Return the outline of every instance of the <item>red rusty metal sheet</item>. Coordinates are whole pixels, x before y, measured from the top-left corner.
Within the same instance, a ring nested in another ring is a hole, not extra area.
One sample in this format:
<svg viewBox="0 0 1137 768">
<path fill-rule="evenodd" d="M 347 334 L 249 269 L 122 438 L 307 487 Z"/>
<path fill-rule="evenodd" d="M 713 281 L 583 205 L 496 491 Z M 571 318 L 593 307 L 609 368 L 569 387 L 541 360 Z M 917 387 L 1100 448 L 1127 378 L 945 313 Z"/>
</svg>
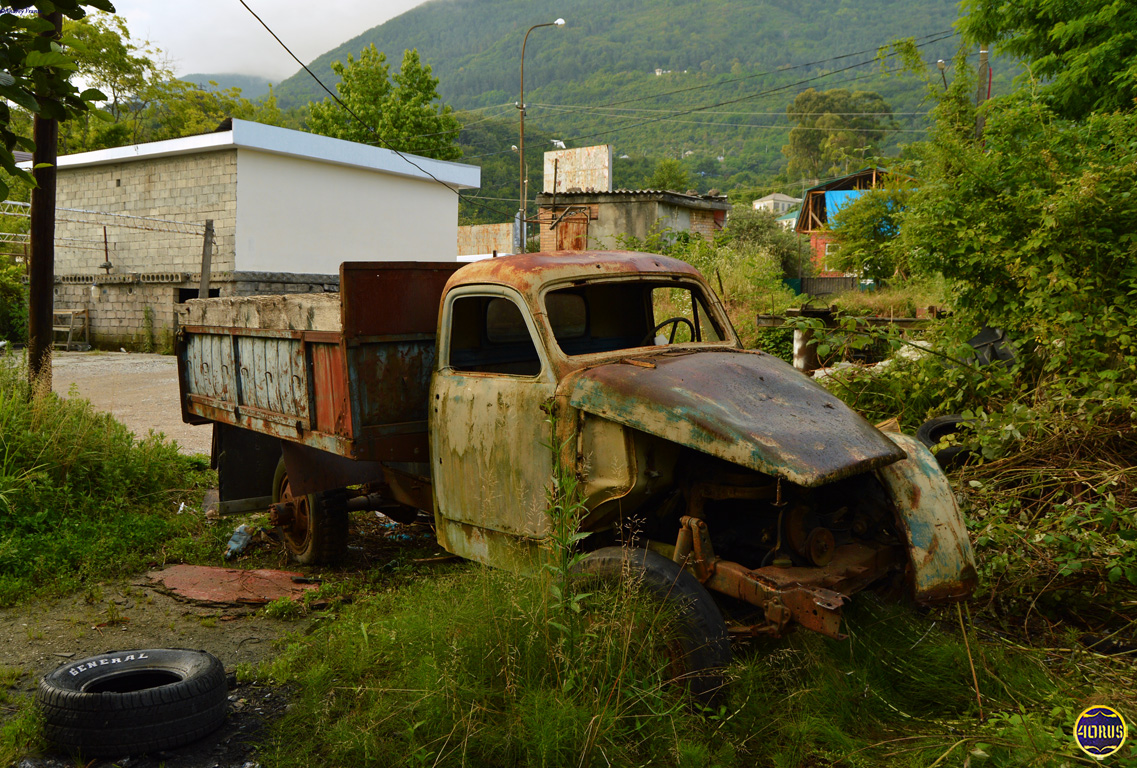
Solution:
<svg viewBox="0 0 1137 768">
<path fill-rule="evenodd" d="M 261 605 L 283 597 L 297 600 L 306 592 L 317 588 L 316 584 L 296 583 L 294 578 L 305 579 L 302 573 L 271 570 L 245 570 L 193 565 L 176 565 L 161 570 L 148 573 L 148 578 L 164 586 L 177 596 L 195 601 L 224 604 L 240 604 Z"/>
<path fill-rule="evenodd" d="M 311 352 L 314 390 L 319 395 L 315 398 L 316 422 L 315 428 L 319 431 L 349 438 L 352 434 L 351 414 L 343 352 L 343 348 L 337 344 L 314 344 L 309 346 Z"/>
<path fill-rule="evenodd" d="M 447 280 L 460 265 L 450 262 L 344 262 L 340 269 L 342 327 L 345 337 L 402 335 L 407 334 L 432 334 L 436 331 L 438 306 Z"/>
</svg>

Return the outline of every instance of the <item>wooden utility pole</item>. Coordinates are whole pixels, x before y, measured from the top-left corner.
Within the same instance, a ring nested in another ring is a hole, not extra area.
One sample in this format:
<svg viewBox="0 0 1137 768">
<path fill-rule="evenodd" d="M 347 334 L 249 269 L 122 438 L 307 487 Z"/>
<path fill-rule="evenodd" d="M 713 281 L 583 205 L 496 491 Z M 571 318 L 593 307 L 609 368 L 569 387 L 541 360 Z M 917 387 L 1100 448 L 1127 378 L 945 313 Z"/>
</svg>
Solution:
<svg viewBox="0 0 1137 768">
<path fill-rule="evenodd" d="M 33 384 L 51 389 L 51 355 L 53 335 L 54 233 L 55 229 L 56 173 L 58 122 L 38 115 L 34 118 L 33 131 L 34 150 L 32 172 L 36 182 L 31 194 L 29 290 L 29 375 Z M 61 33 L 62 15 L 59 10 L 49 13 L 40 12 L 39 16 L 54 25 L 44 35 L 57 40 Z"/>
<path fill-rule="evenodd" d="M 211 279 L 211 256 L 214 237 L 214 223 L 211 218 L 205 221 L 200 280 L 198 298 L 204 299 L 209 298 L 208 291 Z"/>
</svg>

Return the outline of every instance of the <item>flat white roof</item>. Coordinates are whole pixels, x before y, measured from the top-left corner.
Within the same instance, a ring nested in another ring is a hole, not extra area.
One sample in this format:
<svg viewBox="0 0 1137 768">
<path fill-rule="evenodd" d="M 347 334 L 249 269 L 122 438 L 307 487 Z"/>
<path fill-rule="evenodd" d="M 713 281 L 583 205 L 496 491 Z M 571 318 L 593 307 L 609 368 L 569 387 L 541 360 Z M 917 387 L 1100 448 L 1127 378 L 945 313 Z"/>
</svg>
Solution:
<svg viewBox="0 0 1137 768">
<path fill-rule="evenodd" d="M 437 160 L 358 143 L 234 118 L 231 131 L 212 133 L 62 156 L 58 158 L 58 168 L 74 168 L 231 149 L 244 149 L 362 169 L 428 181 L 437 180 L 459 189 L 480 188 L 480 168 L 467 164 Z"/>
</svg>

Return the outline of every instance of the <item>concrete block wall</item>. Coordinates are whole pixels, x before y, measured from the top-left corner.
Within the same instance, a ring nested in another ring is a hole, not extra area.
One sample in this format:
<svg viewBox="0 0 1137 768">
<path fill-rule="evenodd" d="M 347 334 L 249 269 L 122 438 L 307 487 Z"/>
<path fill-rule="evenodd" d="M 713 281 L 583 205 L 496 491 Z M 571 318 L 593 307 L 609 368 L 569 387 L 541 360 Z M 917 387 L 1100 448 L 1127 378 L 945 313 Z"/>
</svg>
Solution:
<svg viewBox="0 0 1137 768">
<path fill-rule="evenodd" d="M 207 219 L 214 219 L 215 239 L 212 262 L 213 271 L 231 271 L 235 268 L 234 245 L 237 191 L 237 149 L 97 166 L 60 169 L 58 176 L 57 206 L 71 208 L 170 220 L 200 225 Z M 97 274 L 104 260 L 102 223 L 107 223 L 107 238 L 110 247 L 111 275 L 147 272 L 201 271 L 202 234 L 178 234 L 115 226 L 113 217 L 90 217 L 62 211 L 57 216 L 56 275 Z M 88 218 L 89 222 L 64 221 L 69 218 Z M 64 238 L 84 241 L 79 244 L 69 244 Z M 133 221 L 136 226 L 147 222 Z"/>
<path fill-rule="evenodd" d="M 163 282 L 144 282 L 142 278 L 126 278 L 122 281 L 100 275 L 84 282 L 59 276 L 53 290 L 55 309 L 87 309 L 89 313 L 90 337 L 93 346 L 108 348 L 125 347 L 132 350 L 144 348 L 148 337 L 154 351 L 168 351 L 172 344 L 177 304 L 182 296 L 196 298 L 200 282 L 199 274 L 183 273 L 179 275 L 154 275 L 150 278 Z M 338 290 L 338 275 L 322 275 L 274 273 L 224 273 L 215 275 L 209 286 L 223 296 L 300 293 L 322 293 Z M 147 323 L 147 308 L 151 313 Z"/>
</svg>

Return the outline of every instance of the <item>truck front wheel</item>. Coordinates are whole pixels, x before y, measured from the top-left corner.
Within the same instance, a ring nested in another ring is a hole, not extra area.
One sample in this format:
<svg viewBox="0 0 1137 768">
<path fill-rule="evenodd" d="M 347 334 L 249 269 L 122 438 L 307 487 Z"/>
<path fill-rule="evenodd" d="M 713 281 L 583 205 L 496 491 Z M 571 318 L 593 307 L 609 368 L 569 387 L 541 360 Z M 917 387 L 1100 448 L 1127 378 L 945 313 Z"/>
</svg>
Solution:
<svg viewBox="0 0 1137 768">
<path fill-rule="evenodd" d="M 606 586 L 630 585 L 640 590 L 661 609 L 663 622 L 654 621 L 645 631 L 648 635 L 656 635 L 657 650 L 666 658 L 666 676 L 673 682 L 687 689 L 690 694 L 704 705 L 715 706 L 724 694 L 724 670 L 730 664 L 732 653 L 726 626 L 721 614 L 711 595 L 691 574 L 672 561 L 653 551 L 636 548 L 607 547 L 592 552 L 574 567 L 582 580 L 584 589 Z"/>
<path fill-rule="evenodd" d="M 283 458 L 279 462 L 274 476 L 272 497 L 274 503 L 292 502 L 291 516 L 280 525 L 284 543 L 292 558 L 299 563 L 308 565 L 335 562 L 341 557 L 346 549 L 348 522 L 347 510 L 335 502 L 335 497 L 330 494 L 316 493 L 298 496 L 293 493 Z"/>
</svg>

